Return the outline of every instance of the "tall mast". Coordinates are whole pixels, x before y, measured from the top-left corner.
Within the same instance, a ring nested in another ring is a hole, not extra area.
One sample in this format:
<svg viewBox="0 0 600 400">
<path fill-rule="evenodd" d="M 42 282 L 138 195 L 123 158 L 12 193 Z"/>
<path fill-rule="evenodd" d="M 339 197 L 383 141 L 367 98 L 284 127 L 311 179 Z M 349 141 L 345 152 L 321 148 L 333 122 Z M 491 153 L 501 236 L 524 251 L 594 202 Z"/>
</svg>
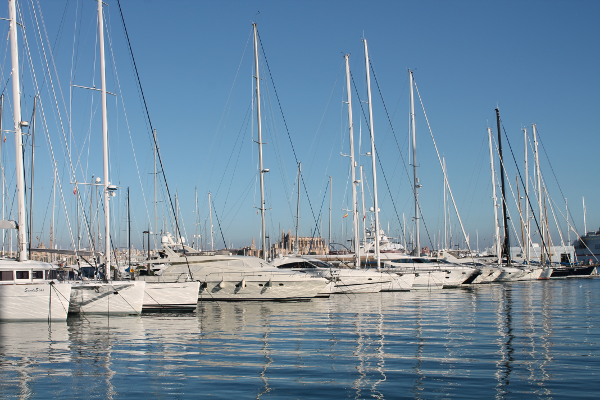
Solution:
<svg viewBox="0 0 600 400">
<path fill-rule="evenodd" d="M 32 145 L 31 154 L 31 168 L 30 191 L 30 208 L 29 241 L 29 257 L 31 260 L 31 248 L 33 241 L 33 197 L 34 175 L 34 153 L 35 145 L 35 121 L 36 109 L 37 95 L 34 97 L 33 112 L 31 130 Z"/>
<path fill-rule="evenodd" d="M 491 128 L 488 127 L 489 146 L 490 158 L 491 171 L 492 187 L 492 195 L 494 214 L 494 241 L 496 250 L 496 254 L 498 258 L 498 264 L 501 264 L 501 258 L 500 237 L 499 228 L 497 203 L 496 190 L 495 176 L 494 163 L 493 152 L 492 137 L 492 133 Z"/>
<path fill-rule="evenodd" d="M 263 259 L 267 260 L 266 247 L 265 218 L 264 180 L 264 173 L 269 171 L 263 169 L 262 138 L 261 114 L 260 91 L 259 63 L 258 56 L 258 49 L 257 26 L 255 22 L 253 25 L 254 29 L 254 44 L 255 66 L 256 91 L 257 103 L 257 125 L 258 135 L 259 157 L 259 169 L 260 181 L 261 201 L 260 205 L 261 215 L 261 243 L 263 255 Z"/>
<path fill-rule="evenodd" d="M 98 21 L 99 35 L 100 57 L 101 90 L 102 106 L 102 119 L 103 141 L 103 184 L 104 188 L 103 192 L 104 198 L 105 236 L 104 240 L 105 248 L 105 276 L 107 280 L 110 275 L 110 266 L 111 262 L 110 251 L 110 223 L 109 200 L 110 196 L 109 189 L 109 176 L 108 143 L 108 129 L 107 116 L 106 93 L 105 61 L 104 48 L 103 15 L 102 1 L 98 0 Z"/>
<path fill-rule="evenodd" d="M 515 177 L 517 191 L 518 207 L 520 219 L 521 227 L 521 232 L 522 242 L 525 246 L 527 243 L 526 237 L 525 235 L 524 222 L 524 218 L 523 216 L 521 200 L 519 183 L 518 176 L 518 172 Z M 523 247 L 523 252 L 525 252 L 526 253 L 525 249 Z"/>
<path fill-rule="evenodd" d="M 525 226 L 526 230 L 525 247 L 525 258 L 528 264 L 530 259 L 530 231 L 529 204 L 529 193 L 528 188 L 529 176 L 528 153 L 528 144 L 527 129 L 523 127 L 524 137 L 524 151 L 525 173 L 525 196 L 526 200 L 525 211 Z"/>
<path fill-rule="evenodd" d="M 416 142 L 415 116 L 414 109 L 413 77 L 412 71 L 409 70 L 410 86 L 410 115 L 412 136 L 413 164 L 414 188 L 414 197 L 415 211 L 414 215 L 415 223 L 415 240 L 416 244 L 414 250 L 414 255 L 420 256 L 421 250 L 420 244 L 419 223 L 418 189 L 421 187 L 418 180 L 417 173 Z"/>
<path fill-rule="evenodd" d="M 155 228 L 154 233 L 155 231 L 154 240 L 154 250 L 157 251 L 157 219 L 158 221 L 157 212 L 157 150 L 156 145 L 157 141 L 156 134 L 156 130 L 157 129 L 153 130 L 154 142 L 154 147 L 153 151 L 154 155 L 154 224 Z"/>
<path fill-rule="evenodd" d="M 16 0 L 9 0 L 10 34 L 11 47 L 12 77 L 13 105 L 14 109 L 13 114 L 15 138 L 15 146 L 16 156 L 15 160 L 16 166 L 17 196 L 18 218 L 18 252 L 17 261 L 27 261 L 26 222 L 24 188 L 24 171 L 22 147 L 21 116 L 21 110 L 18 49 L 17 36 Z"/>
<path fill-rule="evenodd" d="M 211 194 L 210 192 L 208 193 L 209 199 L 209 206 L 210 226 L 210 233 L 211 247 L 211 251 L 214 250 L 213 232 L 212 213 L 212 207 Z"/>
<path fill-rule="evenodd" d="M 195 236 L 194 241 L 195 245 L 195 249 L 198 250 L 199 247 L 197 241 L 198 243 L 198 202 L 197 191 L 197 187 L 195 187 Z"/>
<path fill-rule="evenodd" d="M 301 163 L 299 163 L 298 166 L 298 187 L 297 208 L 297 214 L 295 242 L 295 254 L 299 254 L 298 232 L 299 228 L 299 221 L 300 199 L 300 193 L 301 171 Z"/>
<path fill-rule="evenodd" d="M 131 226 L 130 205 L 130 197 L 129 186 L 127 189 L 127 203 L 128 223 L 128 264 L 130 270 L 131 268 Z M 149 248 L 148 251 L 149 253 Z"/>
<path fill-rule="evenodd" d="M 444 249 L 447 250 L 447 216 L 448 214 L 446 202 L 447 198 L 446 193 L 446 181 L 445 177 L 446 171 L 445 157 L 443 157 L 443 172 L 444 176 L 443 191 L 444 214 Z"/>
<path fill-rule="evenodd" d="M 567 245 L 571 245 L 570 234 L 569 214 L 568 207 L 568 203 L 567 198 L 565 198 L 566 214 L 567 229 L 568 235 L 568 240 Z"/>
<path fill-rule="evenodd" d="M 373 116 L 371 96 L 370 73 L 370 65 L 368 51 L 367 40 L 364 38 L 365 59 L 367 83 L 368 104 L 369 110 L 369 122 L 371 145 L 372 168 L 374 191 L 374 203 L 375 225 L 375 250 L 377 262 L 377 268 L 380 269 L 380 256 L 379 233 L 380 229 L 379 222 L 378 193 L 377 189 L 376 166 L 376 157 L 374 133 Z"/>
<path fill-rule="evenodd" d="M 587 233 L 586 215 L 585 199 L 586 198 L 582 197 L 583 203 L 583 208 L 584 226 L 584 235 L 588 234 Z"/>
<path fill-rule="evenodd" d="M 348 114 L 349 124 L 350 146 L 351 171 L 352 185 L 352 195 L 354 238 L 355 268 L 359 268 L 360 266 L 359 240 L 358 223 L 357 197 L 356 188 L 356 170 L 355 172 L 356 163 L 354 159 L 353 123 L 352 114 L 351 91 L 350 77 L 349 56 L 348 54 L 345 55 L 346 73 Z"/>
<path fill-rule="evenodd" d="M 175 233 L 176 243 L 179 243 L 179 231 L 178 226 L 179 228 L 178 213 L 178 194 L 176 189 L 175 198 Z"/>
<path fill-rule="evenodd" d="M 540 263 L 543 264 L 545 263 L 545 249 L 544 226 L 544 216 L 542 202 L 543 196 L 542 192 L 541 177 L 539 163 L 539 159 L 537 137 L 536 125 L 533 123 L 532 127 L 534 142 L 534 154 L 535 160 L 536 178 L 538 194 L 538 203 L 540 218 L 540 233 L 543 246 L 540 258 Z"/>
<path fill-rule="evenodd" d="M 53 189 L 52 212 L 52 216 L 50 230 L 50 242 L 49 240 L 50 248 L 53 249 L 54 247 L 54 241 L 55 211 L 56 178 L 56 168 L 54 163 L 53 168 Z M 50 261 L 53 262 L 54 257 L 53 253 L 50 253 Z M 90 216 L 91 218 L 91 213 Z"/>
<path fill-rule="evenodd" d="M 362 203 L 362 211 L 363 219 L 362 217 L 363 235 L 363 249 L 366 253 L 366 245 L 367 241 L 366 232 L 366 213 L 365 202 L 364 183 L 363 166 L 361 165 L 359 166 L 360 176 L 361 193 Z"/>
<path fill-rule="evenodd" d="M 502 202 L 503 208 L 504 230 L 504 237 L 503 252 L 507 257 L 507 263 L 509 267 L 511 265 L 510 244 L 509 230 L 508 225 L 508 219 L 506 203 L 504 177 L 504 167 L 503 163 L 500 122 L 499 108 L 496 108 L 497 125 L 498 133 L 498 147 L 500 164 L 501 186 Z"/>
<path fill-rule="evenodd" d="M 331 232 L 332 212 L 332 178 L 330 175 L 329 180 L 330 181 L 329 188 L 330 193 L 329 200 L 329 244 L 331 244 Z"/>
</svg>

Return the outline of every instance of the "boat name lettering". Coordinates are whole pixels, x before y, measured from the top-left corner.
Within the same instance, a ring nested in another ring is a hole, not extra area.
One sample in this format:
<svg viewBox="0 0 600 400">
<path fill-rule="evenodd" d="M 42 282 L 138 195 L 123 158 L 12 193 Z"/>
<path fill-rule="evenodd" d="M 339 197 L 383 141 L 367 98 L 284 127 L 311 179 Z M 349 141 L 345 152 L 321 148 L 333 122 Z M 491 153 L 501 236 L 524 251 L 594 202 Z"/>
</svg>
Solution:
<svg viewBox="0 0 600 400">
<path fill-rule="evenodd" d="M 45 290 L 40 288 L 35 287 L 37 288 L 26 288 L 23 290 L 27 293 L 32 292 L 42 292 Z"/>
</svg>

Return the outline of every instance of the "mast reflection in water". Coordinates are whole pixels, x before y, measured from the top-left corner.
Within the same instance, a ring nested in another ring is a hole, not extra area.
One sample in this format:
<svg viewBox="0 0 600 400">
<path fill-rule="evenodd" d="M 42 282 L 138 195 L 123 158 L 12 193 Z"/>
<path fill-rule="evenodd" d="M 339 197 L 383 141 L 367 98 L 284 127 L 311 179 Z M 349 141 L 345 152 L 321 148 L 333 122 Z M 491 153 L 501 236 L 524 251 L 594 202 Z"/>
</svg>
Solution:
<svg viewBox="0 0 600 400">
<path fill-rule="evenodd" d="M 0 398 L 94 397 L 113 398 L 129 396 L 196 397 L 201 396 L 259 398 L 282 397 L 305 398 L 392 398 L 407 397 L 508 398 L 536 396 L 540 398 L 595 397 L 600 387 L 597 377 L 600 366 L 600 314 L 597 310 L 600 298 L 600 279 L 584 279 L 483 285 L 467 289 L 334 296 L 328 299 L 294 303 L 199 303 L 196 315 L 154 315 L 131 317 L 94 316 L 68 319 L 66 323 L 0 323 Z"/>
</svg>

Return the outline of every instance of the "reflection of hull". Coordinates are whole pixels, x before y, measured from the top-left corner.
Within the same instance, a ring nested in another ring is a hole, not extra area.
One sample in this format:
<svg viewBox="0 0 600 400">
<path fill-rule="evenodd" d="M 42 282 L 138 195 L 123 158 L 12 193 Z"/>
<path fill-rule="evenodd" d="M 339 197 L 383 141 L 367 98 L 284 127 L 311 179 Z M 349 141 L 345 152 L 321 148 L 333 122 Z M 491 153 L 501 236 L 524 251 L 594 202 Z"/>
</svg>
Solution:
<svg viewBox="0 0 600 400">
<path fill-rule="evenodd" d="M 91 283 L 72 283 L 71 302 L 68 313 L 97 314 L 141 314 L 144 296 L 145 282 L 122 282 L 117 281 L 108 283 L 95 282 Z"/>
<path fill-rule="evenodd" d="M 147 282 L 145 289 L 143 307 L 143 312 L 158 312 L 181 311 L 194 311 L 197 305 L 200 282 L 160 283 L 151 283 Z"/>
<path fill-rule="evenodd" d="M 383 292 L 404 291 L 408 291 L 412 289 L 415 278 L 415 273 L 399 273 L 389 272 L 390 276 L 392 277 L 392 281 L 388 285 L 384 285 L 381 291 Z"/>
<path fill-rule="evenodd" d="M 69 307 L 69 302 L 71 291 L 71 284 L 66 283 L 38 284 L 33 284 L 0 285 L 0 321 L 33 321 L 66 320 Z"/>
<path fill-rule="evenodd" d="M 209 277 L 200 285 L 199 300 L 238 301 L 277 300 L 308 300 L 315 297 L 324 291 L 328 281 L 322 278 L 299 277 L 294 275 L 274 274 L 266 274 L 262 275 L 246 275 L 215 277 L 219 280 L 211 280 Z"/>
<path fill-rule="evenodd" d="M 575 267 L 570 267 L 554 268 L 552 271 L 551 278 L 559 278 L 580 277 L 584 277 L 594 275 L 596 274 L 596 266 L 573 266 Z"/>
</svg>

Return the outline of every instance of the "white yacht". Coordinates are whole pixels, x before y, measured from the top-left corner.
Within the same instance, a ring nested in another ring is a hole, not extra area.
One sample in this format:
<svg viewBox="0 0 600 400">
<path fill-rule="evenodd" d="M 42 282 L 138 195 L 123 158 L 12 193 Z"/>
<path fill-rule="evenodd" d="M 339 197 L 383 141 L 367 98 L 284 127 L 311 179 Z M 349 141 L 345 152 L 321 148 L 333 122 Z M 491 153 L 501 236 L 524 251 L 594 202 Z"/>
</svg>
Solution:
<svg viewBox="0 0 600 400">
<path fill-rule="evenodd" d="M 171 312 L 194 311 L 197 307 L 199 288 L 200 290 L 200 282 L 196 281 L 188 282 L 146 282 L 142 312 Z"/>
<path fill-rule="evenodd" d="M 444 260 L 438 260 L 421 257 L 404 256 L 389 260 L 383 260 L 386 270 L 404 274 L 409 273 L 415 274 L 412 289 L 439 289 L 451 287 L 458 287 L 467 281 L 472 275 L 476 273 L 476 269 L 468 266 L 457 265 Z"/>
<path fill-rule="evenodd" d="M 0 262 L 0 321 L 37 321 L 66 320 L 69 307 L 69 302 L 71 291 L 71 284 L 58 282 L 55 266 L 47 263 L 36 261 L 25 261 L 21 262 L 11 259 L 2 258 Z"/>
<path fill-rule="evenodd" d="M 510 266 L 503 265 L 501 268 L 502 271 L 496 280 L 496 281 L 501 282 L 519 281 L 523 281 L 538 280 L 545 269 L 539 266 L 518 265 L 514 265 L 509 267 Z"/>
<path fill-rule="evenodd" d="M 283 257 L 276 258 L 272 261 L 273 265 L 280 269 L 304 272 L 316 276 L 321 276 L 331 281 L 330 286 L 330 293 L 376 293 L 391 288 L 394 280 L 394 276 L 387 273 L 380 272 L 374 269 L 364 269 L 336 268 L 327 263 L 311 257 L 291 255 Z M 399 283 L 393 287 L 400 286 Z"/>
<path fill-rule="evenodd" d="M 145 282 L 135 281 L 112 281 L 108 282 L 96 281 L 74 281 L 71 286 L 71 298 L 69 310 L 69 314 L 83 314 L 132 315 L 141 315 L 146 285 Z"/>
<path fill-rule="evenodd" d="M 241 301 L 248 300 L 293 300 L 312 299 L 325 290 L 329 282 L 325 278 L 292 271 L 283 271 L 259 258 L 233 255 L 204 255 L 189 247 L 182 244 L 176 245 L 169 234 L 162 238 L 163 249 L 159 252 L 160 258 L 148 261 L 149 264 L 166 264 L 165 268 L 152 276 L 140 276 L 138 279 L 148 282 L 184 282 L 197 281 L 201 283 L 198 295 L 199 300 Z"/>
</svg>

